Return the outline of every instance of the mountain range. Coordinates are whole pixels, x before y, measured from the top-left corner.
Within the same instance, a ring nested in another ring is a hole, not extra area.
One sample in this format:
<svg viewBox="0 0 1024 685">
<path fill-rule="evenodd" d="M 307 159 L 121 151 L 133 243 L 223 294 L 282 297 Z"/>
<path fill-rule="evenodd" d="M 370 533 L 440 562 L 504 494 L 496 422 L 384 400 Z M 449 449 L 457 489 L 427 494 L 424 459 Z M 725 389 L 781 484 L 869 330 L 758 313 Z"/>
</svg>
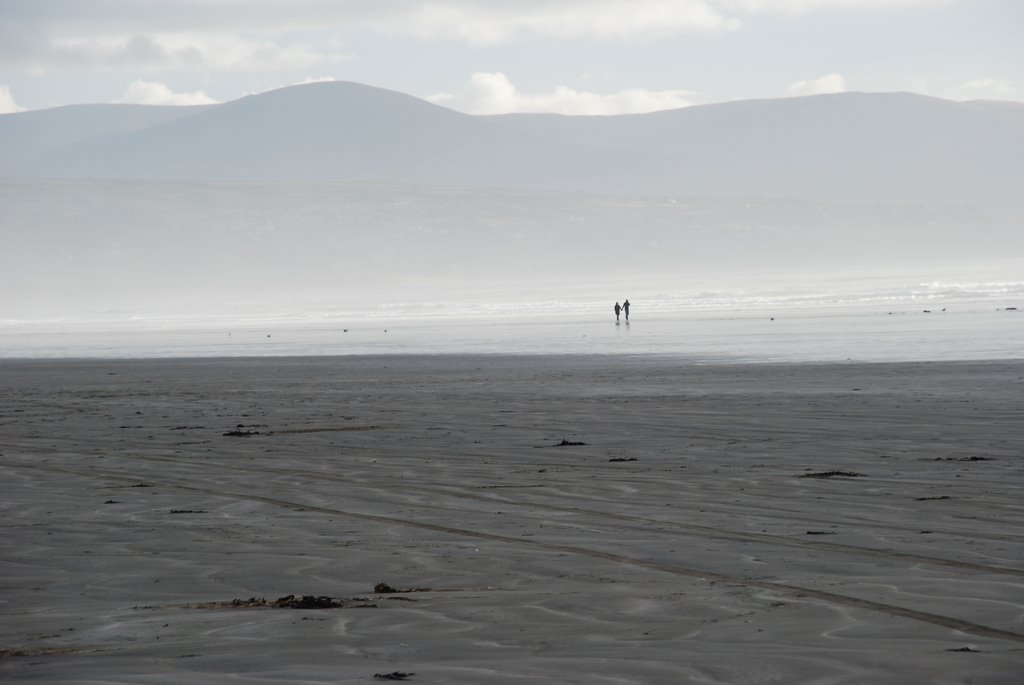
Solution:
<svg viewBox="0 0 1024 685">
<path fill-rule="evenodd" d="M 906 93 L 847 93 L 772 100 L 748 100 L 633 115 L 567 116 L 550 114 L 466 115 L 404 94 L 354 83 L 330 82 L 288 87 L 217 105 L 178 107 L 127 105 L 82 105 L 0 115 L 0 178 L 298 182 L 373 182 L 680 198 L 779 198 L 797 201 L 971 207 L 989 212 L 1019 214 L 1024 173 L 1024 104 L 988 101 L 956 102 Z"/>
</svg>

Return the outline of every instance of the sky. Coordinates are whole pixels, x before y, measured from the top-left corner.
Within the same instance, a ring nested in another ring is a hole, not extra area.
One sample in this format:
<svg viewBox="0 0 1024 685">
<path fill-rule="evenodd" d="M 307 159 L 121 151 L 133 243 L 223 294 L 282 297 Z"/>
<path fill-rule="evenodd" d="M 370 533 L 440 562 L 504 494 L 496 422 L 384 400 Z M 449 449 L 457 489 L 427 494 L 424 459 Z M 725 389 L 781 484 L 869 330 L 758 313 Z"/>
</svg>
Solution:
<svg viewBox="0 0 1024 685">
<path fill-rule="evenodd" d="M 1024 101 L 1024 0 L 0 0 L 0 114 L 80 103 L 124 103 L 182 105 L 222 102 L 288 85 L 325 80 L 352 81 L 404 92 L 466 113 L 555 112 L 570 114 L 632 113 L 751 98 L 770 98 L 849 91 L 907 91 L 955 100 L 986 99 Z"/>
</svg>

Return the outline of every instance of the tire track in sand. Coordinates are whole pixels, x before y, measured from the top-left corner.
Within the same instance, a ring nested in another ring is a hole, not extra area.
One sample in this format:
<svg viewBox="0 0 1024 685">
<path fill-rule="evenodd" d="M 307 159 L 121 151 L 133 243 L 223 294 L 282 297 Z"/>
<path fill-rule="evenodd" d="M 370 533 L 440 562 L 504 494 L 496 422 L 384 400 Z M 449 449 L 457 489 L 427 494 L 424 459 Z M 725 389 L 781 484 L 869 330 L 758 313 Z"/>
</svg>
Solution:
<svg viewBox="0 0 1024 685">
<path fill-rule="evenodd" d="M 992 627 L 952 617 L 795 585 L 750 579 L 677 565 L 640 559 L 626 555 L 578 546 L 546 542 L 539 540 L 416 521 L 397 517 L 361 513 L 282 499 L 167 481 L 157 481 L 155 485 L 237 500 L 254 501 L 288 509 L 309 511 L 352 518 L 394 526 L 402 526 L 480 540 L 485 540 L 587 557 L 706 581 L 710 580 L 756 588 L 779 594 L 802 599 L 808 598 L 908 619 L 958 631 L 976 636 L 1024 643 L 1024 634 Z M 138 482 L 140 477 L 106 471 L 92 470 L 86 473 L 71 469 L 49 465 L 7 464 L 9 466 L 61 473 L 92 479 L 102 478 L 127 482 Z"/>
<path fill-rule="evenodd" d="M 616 522 L 642 524 L 646 531 L 664 532 L 685 531 L 695 536 L 713 539 L 722 539 L 789 547 L 805 550 L 821 551 L 894 560 L 996 574 L 1024 577 L 1024 569 L 954 560 L 944 558 L 830 542 L 822 540 L 806 541 L 773 534 L 731 530 L 711 526 L 671 521 L 628 514 L 615 514 L 593 509 L 540 502 L 535 500 L 519 501 L 497 496 L 488 496 L 445 487 L 403 484 L 403 490 L 465 499 L 511 507 L 526 508 L 573 514 L 582 514 Z M 309 477 L 315 482 L 330 481 L 365 487 L 365 481 L 332 474 L 300 470 L 247 465 L 247 472 Z M 183 465 L 179 459 L 154 455 L 134 455 L 132 459 L 142 459 Z M 961 536 L 966 534 L 934 528 L 933 532 Z M 213 461 L 204 461 L 202 465 L 207 468 Z M 378 501 L 378 497 L 364 498 Z M 227 464 L 216 462 L 226 468 Z"/>
</svg>

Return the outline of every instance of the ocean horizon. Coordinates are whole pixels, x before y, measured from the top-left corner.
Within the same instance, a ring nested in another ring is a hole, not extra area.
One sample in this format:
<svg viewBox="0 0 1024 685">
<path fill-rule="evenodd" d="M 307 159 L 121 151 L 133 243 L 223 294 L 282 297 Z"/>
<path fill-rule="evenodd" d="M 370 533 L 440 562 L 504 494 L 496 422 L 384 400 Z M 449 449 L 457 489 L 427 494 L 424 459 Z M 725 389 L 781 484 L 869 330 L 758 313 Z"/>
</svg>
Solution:
<svg viewBox="0 0 1024 685">
<path fill-rule="evenodd" d="M 426 354 L 590 354 L 673 355 L 700 362 L 918 361 L 1012 359 L 1024 357 L 1024 281 L 1004 278 L 964 279 L 889 278 L 766 279 L 730 287 L 675 290 L 647 285 L 632 299 L 631 319 L 616 322 L 611 302 L 584 297 L 590 289 L 569 290 L 567 299 L 516 299 L 506 292 L 473 299 L 457 293 L 449 299 L 378 302 L 355 307 L 325 301 L 294 304 L 232 303 L 226 310 L 189 313 L 166 311 L 101 312 L 87 316 L 28 317 L 0 319 L 0 358 L 132 358 Z"/>
</svg>

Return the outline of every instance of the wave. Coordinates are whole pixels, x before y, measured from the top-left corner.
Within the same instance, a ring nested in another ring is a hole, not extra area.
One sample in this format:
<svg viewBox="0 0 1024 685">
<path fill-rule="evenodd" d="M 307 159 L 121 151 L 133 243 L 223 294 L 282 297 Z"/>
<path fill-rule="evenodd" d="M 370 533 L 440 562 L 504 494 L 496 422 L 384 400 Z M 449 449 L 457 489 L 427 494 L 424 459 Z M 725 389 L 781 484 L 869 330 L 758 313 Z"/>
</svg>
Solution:
<svg viewBox="0 0 1024 685">
<path fill-rule="evenodd" d="M 551 317 L 574 318 L 605 317 L 616 300 L 628 299 L 620 282 L 612 286 L 624 295 L 596 298 L 594 293 L 607 294 L 612 288 L 600 284 L 549 289 L 563 296 L 544 299 L 545 288 L 534 288 L 524 297 L 518 297 L 514 288 L 480 293 L 449 292 L 446 297 L 430 300 L 397 300 L 375 303 L 301 302 L 271 304 L 256 300 L 230 303 L 217 309 L 185 313 L 155 308 L 99 312 L 88 316 L 24 317 L 0 319 L 0 331 L 39 330 L 137 330 L 179 328 L 216 329 L 231 327 L 270 327 L 300 325 L 357 325 L 371 321 L 420 320 L 467 320 Z M 883 308 L 889 310 L 921 307 L 983 307 L 1024 306 L 1024 280 L 997 279 L 985 280 L 898 279 L 890 277 L 853 277 L 826 279 L 776 278 L 711 288 L 702 283 L 695 287 L 671 287 L 647 284 L 631 288 L 630 299 L 636 313 L 697 316 L 729 312 Z"/>
</svg>

